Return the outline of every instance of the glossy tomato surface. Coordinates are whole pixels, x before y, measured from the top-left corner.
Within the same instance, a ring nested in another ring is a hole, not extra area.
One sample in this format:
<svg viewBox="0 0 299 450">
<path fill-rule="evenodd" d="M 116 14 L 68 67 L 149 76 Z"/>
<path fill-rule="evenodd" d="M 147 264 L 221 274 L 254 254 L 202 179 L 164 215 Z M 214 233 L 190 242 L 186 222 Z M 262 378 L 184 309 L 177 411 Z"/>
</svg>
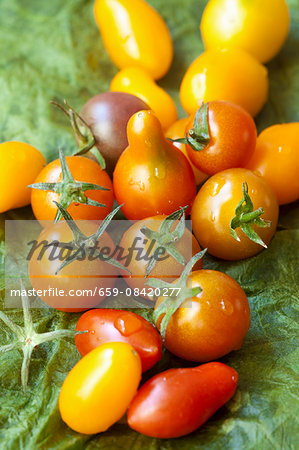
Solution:
<svg viewBox="0 0 299 450">
<path fill-rule="evenodd" d="M 74 220 L 96 220 L 104 219 L 112 210 L 114 199 L 112 183 L 106 171 L 102 170 L 98 163 L 82 156 L 71 156 L 66 158 L 66 162 L 74 179 L 78 181 L 96 184 L 107 189 L 106 191 L 100 190 L 90 190 L 85 192 L 86 196 L 93 200 L 106 205 L 106 207 L 101 207 L 88 205 L 81 203 L 71 203 L 67 210 Z M 51 191 L 47 191 L 36 189 L 31 189 L 31 203 L 34 214 L 37 220 L 42 221 L 54 221 L 57 211 L 57 207 L 53 201 L 59 202 L 60 194 Z M 43 168 L 33 183 L 56 183 L 61 181 L 62 175 L 60 160 L 58 159 L 53 161 Z"/>
<path fill-rule="evenodd" d="M 76 330 L 81 331 L 88 331 L 87 333 L 75 335 L 75 342 L 79 352 L 83 356 L 98 346 L 108 342 L 126 342 L 131 345 L 136 350 L 140 357 L 143 371 L 150 369 L 162 356 L 161 339 L 158 332 L 152 324 L 140 316 L 132 312 L 128 311 L 112 309 L 94 309 L 83 314 L 78 321 L 76 326 Z"/>
<path fill-rule="evenodd" d="M 122 210 L 127 219 L 138 220 L 155 215 L 163 214 L 168 215 L 184 206 L 191 205 L 196 193 L 196 186 L 193 171 L 186 157 L 175 147 L 165 139 L 160 123 L 152 111 L 143 111 L 133 115 L 128 124 L 128 134 L 129 146 L 121 155 L 116 166 L 113 177 L 113 183 L 116 200 L 120 204 L 124 204 Z"/>
<path fill-rule="evenodd" d="M 46 163 L 44 156 L 34 147 L 26 143 L 14 141 L 0 143 L 0 157 L 1 161 L 0 170 L 0 213 L 4 212 L 8 210 L 25 206 L 30 204 L 30 199 L 31 191 L 27 186 L 33 182 L 43 168 Z"/>
<path fill-rule="evenodd" d="M 97 347 L 82 358 L 68 374 L 62 386 L 59 398 L 59 408 L 62 419 L 72 430 L 85 434 L 95 434 L 105 431 L 124 415 L 137 390 L 141 377 L 141 366 L 140 359 L 136 351 L 129 344 L 121 342 L 110 342 Z"/>
<path fill-rule="evenodd" d="M 130 405 L 127 417 L 129 426 L 140 433 L 157 438 L 173 438 L 186 435 L 197 429 L 210 418 L 212 414 L 232 398 L 237 387 L 238 375 L 234 369 L 219 362 L 212 362 L 195 368 L 171 369 L 157 375 L 145 383 L 140 389 Z"/>
<path fill-rule="evenodd" d="M 274 125 L 262 131 L 257 140 L 256 149 L 246 167 L 255 172 L 260 174 L 271 186 L 277 197 L 279 204 L 286 204 L 295 201 L 299 198 L 299 148 L 298 144 L 299 128 L 299 122 Z"/>
<path fill-rule="evenodd" d="M 201 287 L 202 291 L 195 297 L 186 300 L 170 319 L 166 330 L 165 345 L 168 350 L 183 359 L 200 362 L 210 361 L 219 358 L 232 351 L 239 349 L 250 326 L 250 310 L 247 296 L 239 284 L 229 276 L 221 272 L 212 270 L 198 270 L 191 273 L 188 280 L 188 287 Z M 161 296 L 157 302 L 156 307 L 164 300 Z M 158 329 L 163 316 L 161 315 L 158 321 Z"/>
<path fill-rule="evenodd" d="M 257 131 L 252 117 L 241 107 L 233 103 L 221 101 L 212 101 L 208 103 L 208 109 L 207 118 L 210 137 L 209 143 L 201 150 L 194 150 L 191 146 L 186 145 L 188 155 L 193 164 L 199 169 L 208 174 L 212 175 L 223 170 L 236 167 L 244 167 L 252 155 L 255 149 Z M 187 124 L 186 131 L 189 135 L 190 130 L 194 129 L 195 113 Z M 195 122 L 201 124 L 201 120 Z"/>
<path fill-rule="evenodd" d="M 253 228 L 267 246 L 274 235 L 277 225 L 279 209 L 276 197 L 268 183 L 260 176 L 247 169 L 239 168 L 225 170 L 218 173 L 207 180 L 198 193 L 194 201 L 192 208 L 191 215 L 193 231 L 202 248 L 207 248 L 210 254 L 219 258 L 230 260 L 237 260 L 247 258 L 256 254 L 263 250 L 262 246 L 254 242 L 239 228 L 235 230 L 240 240 L 238 242 L 230 233 L 230 222 L 235 216 L 235 210 L 238 204 L 243 199 L 242 186 L 245 181 L 248 185 L 248 192 L 253 203 L 253 209 L 263 208 L 264 212 L 260 217 L 271 222 L 271 226 L 263 228 L 254 225 Z"/>
<path fill-rule="evenodd" d="M 118 269 L 110 264 L 97 258 L 90 260 L 88 254 L 78 254 L 79 258 L 58 271 L 61 265 L 71 252 L 58 248 L 56 251 L 52 244 L 47 248 L 45 245 L 51 244 L 57 242 L 60 244 L 67 244 L 73 241 L 73 233 L 65 221 L 62 221 L 45 228 L 40 234 L 35 245 L 36 250 L 32 254 L 29 261 L 29 275 L 32 286 L 38 290 L 42 290 L 41 299 L 48 305 L 62 311 L 73 312 L 83 311 L 94 307 L 105 299 L 106 289 L 114 286 L 118 273 Z M 100 224 L 93 221 L 81 221 L 76 224 L 86 236 L 90 236 L 96 232 Z M 98 249 L 105 247 L 111 248 L 111 255 L 115 248 L 113 241 L 105 231 L 97 242 Z M 60 290 L 62 291 L 61 295 L 52 295 Z M 51 287 L 54 291 L 46 291 Z M 105 295 L 101 295 L 101 287 Z M 74 253 L 75 248 L 74 246 L 71 253 Z"/>
</svg>

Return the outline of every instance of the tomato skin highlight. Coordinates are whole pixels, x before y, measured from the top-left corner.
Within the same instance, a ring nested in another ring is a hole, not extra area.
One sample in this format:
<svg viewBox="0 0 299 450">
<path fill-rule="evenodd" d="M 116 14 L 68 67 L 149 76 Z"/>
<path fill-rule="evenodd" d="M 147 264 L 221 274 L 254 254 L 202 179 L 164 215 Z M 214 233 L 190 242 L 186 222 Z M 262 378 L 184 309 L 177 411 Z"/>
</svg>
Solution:
<svg viewBox="0 0 299 450">
<path fill-rule="evenodd" d="M 111 82 L 110 87 L 111 91 L 120 91 L 132 94 L 138 97 L 150 107 L 157 116 L 164 130 L 177 120 L 177 111 L 175 103 L 168 93 L 155 83 L 151 76 L 143 69 L 139 67 L 127 67 L 115 75 Z"/>
<path fill-rule="evenodd" d="M 262 131 L 257 139 L 256 149 L 246 167 L 254 172 L 259 173 L 269 184 L 272 188 L 277 198 L 280 205 L 286 204 L 295 201 L 299 198 L 299 156 L 298 147 L 299 125 L 298 121 L 293 123 L 279 124 L 271 126 Z"/>
<path fill-rule="evenodd" d="M 82 358 L 68 374 L 62 386 L 59 398 L 59 408 L 62 419 L 71 429 L 84 434 L 95 434 L 105 431 L 122 417 L 136 392 L 141 378 L 141 363 L 138 354 L 129 344 L 121 342 L 111 342 L 97 347 Z"/>
<path fill-rule="evenodd" d="M 233 168 L 218 173 L 214 175 L 206 181 L 199 191 L 192 205 L 191 217 L 193 230 L 194 234 L 202 248 L 207 248 L 210 254 L 219 258 L 227 260 L 237 260 L 247 258 L 256 254 L 263 250 L 263 247 L 249 239 L 239 228 L 236 229 L 240 242 L 233 238 L 230 233 L 230 222 L 235 215 L 235 209 L 237 205 L 242 198 L 242 183 L 247 182 L 251 199 L 255 210 L 261 207 L 264 209 L 263 219 L 271 221 L 271 226 L 266 228 L 254 226 L 254 229 L 267 246 L 275 234 L 278 218 L 279 209 L 277 200 L 275 195 L 268 183 L 260 176 L 245 168 Z"/>
<path fill-rule="evenodd" d="M 0 144 L 0 156 L 1 160 L 0 171 L 0 213 L 16 208 L 22 207 L 30 204 L 30 190 L 27 186 L 33 182 L 46 163 L 44 156 L 34 147 L 26 143 L 14 141 L 8 141 Z"/>
<path fill-rule="evenodd" d="M 165 139 L 160 123 L 152 111 L 143 111 L 133 115 L 128 124 L 128 134 L 129 146 L 121 155 L 116 165 L 113 177 L 113 183 L 115 196 L 118 203 L 123 204 L 122 211 L 129 220 L 138 220 L 155 215 L 162 214 L 168 215 L 184 206 L 191 205 L 196 193 L 196 186 L 193 171 L 186 157 L 175 147 Z"/>
<path fill-rule="evenodd" d="M 192 114 L 200 107 L 201 103 L 216 100 L 228 101 L 236 104 L 242 107 L 252 116 L 256 116 L 266 102 L 268 97 L 268 70 L 249 54 L 239 49 L 233 48 L 221 50 L 215 49 L 204 52 L 196 59 L 192 63 L 185 74 L 180 87 L 180 98 L 182 106 L 188 114 Z"/>
<path fill-rule="evenodd" d="M 152 324 L 139 315 L 129 311 L 106 309 L 96 309 L 84 313 L 77 322 L 76 330 L 81 331 L 88 330 L 88 333 L 75 335 L 75 342 L 78 350 L 83 357 L 85 355 L 100 345 L 107 342 L 126 342 L 132 346 L 140 356 L 143 372 L 149 369 L 161 359 L 162 355 L 162 347 L 160 335 Z"/>
<path fill-rule="evenodd" d="M 199 169 L 208 174 L 213 175 L 218 172 L 231 168 L 244 167 L 254 153 L 257 133 L 253 119 L 244 109 L 239 106 L 229 102 L 219 101 L 212 101 L 208 103 L 208 123 L 210 135 L 210 141 L 205 148 L 200 151 L 193 150 L 189 145 L 186 145 L 188 155 L 193 164 Z M 189 134 L 189 130 L 193 128 L 195 113 L 191 118 L 185 131 Z"/>
<path fill-rule="evenodd" d="M 150 437 L 163 438 L 172 438 L 184 436 L 199 428 L 205 422 L 222 406 L 231 399 L 235 392 L 238 380 L 238 373 L 230 367 L 218 362 L 212 362 L 194 368 L 176 369 L 171 369 L 157 375 L 145 383 L 139 390 L 129 407 L 127 418 L 129 426 L 135 430 Z"/>
<path fill-rule="evenodd" d="M 167 326 L 164 345 L 171 352 L 182 359 L 199 362 L 205 362 L 217 359 L 241 347 L 246 334 L 250 326 L 250 309 L 247 297 L 240 285 L 232 278 L 224 273 L 212 270 L 196 270 L 191 273 L 188 280 L 188 288 L 201 286 L 202 290 L 196 297 L 186 300 L 171 318 Z M 158 319 L 157 325 L 159 330 L 163 314 Z M 161 303 L 164 297 L 159 297 L 155 307 Z"/>
<path fill-rule="evenodd" d="M 100 30 L 104 44 L 112 60 L 118 68 L 124 68 L 130 66 L 134 66 L 141 67 L 148 71 L 154 79 L 162 78 L 167 72 L 171 64 L 173 56 L 173 46 L 171 36 L 166 24 L 158 12 L 143 0 L 96 0 L 94 8 L 95 18 Z"/>
<path fill-rule="evenodd" d="M 74 220 L 100 220 L 105 218 L 112 210 L 114 199 L 112 183 L 106 171 L 102 170 L 98 163 L 82 156 L 71 156 L 65 159 L 73 177 L 77 181 L 93 183 L 109 189 L 108 191 L 98 190 L 94 190 L 86 191 L 86 196 L 101 203 L 107 205 L 107 207 L 99 207 L 73 202 L 67 209 Z M 57 210 L 54 200 L 59 203 L 60 194 L 50 191 L 45 191 L 37 189 L 31 189 L 31 205 L 35 216 L 38 221 L 54 221 Z M 60 160 L 56 159 L 43 168 L 33 183 L 55 183 L 61 181 L 61 169 Z M 46 222 L 42 225 L 46 227 Z"/>
<path fill-rule="evenodd" d="M 206 49 L 215 48 L 224 48 L 235 47 L 240 48 L 250 53 L 260 61 L 264 63 L 269 61 L 278 53 L 287 37 L 290 20 L 287 2 L 284 0 L 252 0 L 248 1 L 240 0 L 210 0 L 205 9 L 202 18 L 200 27 L 202 36 Z"/>
</svg>

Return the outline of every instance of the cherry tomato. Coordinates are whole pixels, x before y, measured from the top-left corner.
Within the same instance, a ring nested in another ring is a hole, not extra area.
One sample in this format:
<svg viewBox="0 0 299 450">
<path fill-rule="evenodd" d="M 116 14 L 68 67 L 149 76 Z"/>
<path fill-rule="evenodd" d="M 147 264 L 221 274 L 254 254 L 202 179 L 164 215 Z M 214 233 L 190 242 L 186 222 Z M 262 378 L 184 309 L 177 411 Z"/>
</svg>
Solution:
<svg viewBox="0 0 299 450">
<path fill-rule="evenodd" d="M 258 137 L 255 151 L 247 166 L 252 171 L 257 172 L 269 183 L 276 195 L 280 205 L 296 201 L 299 197 L 299 153 L 298 148 L 299 122 L 291 123 L 274 125 L 264 130 Z"/>
<path fill-rule="evenodd" d="M 138 97 L 146 103 L 154 112 L 158 118 L 164 130 L 177 120 L 177 110 L 174 102 L 168 93 L 155 83 L 152 77 L 143 69 L 139 67 L 127 67 L 116 74 L 111 83 L 110 87 L 111 91 L 120 91 L 132 94 Z"/>
<path fill-rule="evenodd" d="M 131 118 L 128 124 L 128 133 L 129 147 L 123 152 L 118 161 L 114 172 L 113 183 L 116 200 L 120 204 L 124 204 L 122 211 L 128 219 L 141 219 L 155 215 L 162 214 L 167 215 L 177 210 L 182 206 L 190 205 L 196 193 L 196 188 L 193 171 L 186 157 L 175 147 L 165 139 L 159 121 L 151 111 L 144 111 L 136 114 Z"/>
<path fill-rule="evenodd" d="M 32 286 L 37 290 L 42 290 L 41 299 L 48 305 L 62 311 L 73 312 L 84 311 L 94 307 L 105 299 L 106 289 L 113 287 L 118 275 L 118 269 L 110 264 L 97 258 L 92 260 L 87 257 L 82 260 L 75 260 L 63 268 L 56 274 L 67 255 L 59 251 L 53 255 L 57 257 L 50 257 L 54 246 L 50 246 L 46 249 L 43 245 L 57 241 L 60 243 L 71 243 L 74 237 L 73 234 L 66 221 L 61 221 L 46 228 L 42 231 L 37 240 L 29 260 L 29 275 Z M 82 232 L 89 237 L 97 231 L 99 224 L 93 221 L 81 221 L 78 225 Z M 111 255 L 115 248 L 114 244 L 110 236 L 105 231 L 97 242 L 98 248 L 107 247 L 111 249 Z M 57 293 L 61 290 L 65 293 L 59 296 L 52 294 Z M 103 288 L 103 296 L 99 288 Z M 52 291 L 47 291 L 48 288 L 52 288 Z"/>
<path fill-rule="evenodd" d="M 96 162 L 81 156 L 71 156 L 65 158 L 70 171 L 73 177 L 76 181 L 96 184 L 109 190 L 86 190 L 87 197 L 100 203 L 106 205 L 106 207 L 93 206 L 85 204 L 85 199 L 82 204 L 77 201 L 71 203 L 67 210 L 74 220 L 101 220 L 112 210 L 114 199 L 112 183 L 107 173 Z M 59 202 L 60 194 L 47 190 L 32 189 L 31 196 L 31 203 L 34 214 L 37 220 L 42 221 L 54 221 L 57 211 L 57 207 L 53 201 Z M 56 183 L 62 180 L 61 161 L 58 159 L 48 164 L 39 174 L 35 180 L 35 183 Z M 78 196 L 84 198 L 85 193 L 78 192 Z M 68 189 L 72 189 L 70 185 Z"/>
<path fill-rule="evenodd" d="M 257 131 L 252 117 L 242 108 L 230 102 L 216 101 L 211 101 L 201 107 L 191 118 L 187 126 L 186 131 L 188 135 L 187 139 L 190 139 L 190 132 L 192 131 L 192 137 L 193 147 L 187 144 L 186 146 L 189 157 L 195 166 L 207 174 L 212 175 L 223 170 L 234 167 L 244 167 L 249 160 L 253 153 L 255 148 Z M 203 137 L 203 131 L 206 131 L 209 136 L 209 143 L 201 145 L 197 140 Z M 206 127 L 203 126 L 204 119 L 205 115 Z M 201 120 L 197 119 L 199 114 Z"/>
<path fill-rule="evenodd" d="M 171 36 L 165 22 L 155 9 L 143 0 L 96 0 L 94 10 L 95 14 L 95 18 L 100 30 L 104 44 L 112 60 L 118 68 L 124 68 L 130 66 L 135 66 L 144 68 L 155 79 L 162 78 L 167 72 L 171 64 L 173 56 L 173 48 Z"/>
<path fill-rule="evenodd" d="M 26 187 L 32 183 L 38 174 L 46 163 L 45 159 L 41 153 L 35 148 L 28 144 L 14 141 L 0 143 L 0 157 L 1 161 L 0 170 L 0 214 L 8 210 L 25 206 L 30 204 L 30 189 Z"/>
<path fill-rule="evenodd" d="M 205 8 L 200 26 L 203 40 L 206 49 L 217 48 L 240 48 L 250 53 L 260 61 L 266 63 L 278 53 L 286 39 L 288 34 L 290 18 L 286 0 L 253 0 L 249 1 L 239 0 L 210 0 Z"/>
<path fill-rule="evenodd" d="M 180 119 L 173 123 L 167 130 L 164 137 L 174 140 L 185 136 L 185 132 L 187 124 L 189 123 L 190 119 L 189 117 Z M 195 181 L 197 185 L 202 184 L 209 176 L 196 168 L 190 159 L 187 152 L 185 144 L 177 142 L 172 143 L 182 151 L 182 152 L 187 158 L 192 168 L 195 177 Z"/>
<path fill-rule="evenodd" d="M 202 103 L 214 100 L 222 100 L 232 102 L 242 107 L 253 116 L 257 115 L 267 100 L 268 92 L 268 73 L 266 68 L 257 61 L 254 57 L 240 49 L 232 48 L 222 50 L 215 49 L 204 52 L 190 65 L 183 79 L 180 89 L 180 97 L 182 105 L 188 114 L 194 113 Z"/>
<path fill-rule="evenodd" d="M 89 434 L 95 434 L 105 431 L 116 422 L 121 419 L 137 390 L 141 377 L 141 365 L 139 356 L 132 346 L 123 342 L 110 342 L 97 347 L 86 355 L 75 365 L 66 378 L 62 386 L 59 398 L 59 408 L 62 419 L 70 428 L 80 433 Z"/>
<path fill-rule="evenodd" d="M 148 436 L 159 438 L 173 438 L 186 435 L 197 429 L 211 417 L 216 411 L 233 397 L 237 386 L 238 374 L 233 368 L 218 362 L 212 362 L 193 368 L 171 369 L 161 373 L 152 378 L 141 387 L 129 407 L 127 418 L 129 426 L 135 430 Z"/>
<path fill-rule="evenodd" d="M 141 230 L 147 228 L 152 231 L 158 231 L 163 221 L 168 216 L 164 215 L 157 215 L 134 223 L 124 234 L 120 243 L 120 247 L 124 249 L 124 254 L 128 255 L 129 249 L 133 248 L 135 242 L 142 250 L 142 254 L 147 256 L 147 258 L 141 258 L 137 252 L 134 254 L 127 265 L 121 260 L 120 262 L 126 266 L 130 270 L 131 274 L 125 271 L 121 271 L 122 276 L 124 277 L 128 285 L 133 289 L 137 289 L 141 296 L 148 298 L 153 299 L 149 294 L 150 290 L 146 285 L 146 268 L 149 262 L 149 258 L 153 256 L 156 247 L 153 247 L 151 239 L 147 239 Z M 150 273 L 150 278 L 155 278 L 164 279 L 169 282 L 179 276 L 184 269 L 184 265 L 181 264 L 172 256 L 166 252 L 162 259 L 156 262 L 155 266 Z M 197 241 L 188 228 L 185 228 L 183 235 L 174 245 L 176 249 L 183 257 L 187 261 L 195 254 L 200 252 L 200 247 Z M 198 269 L 202 267 L 202 260 L 199 260 L 196 266 Z M 171 229 L 173 232 L 177 223 L 174 223 Z"/>
<path fill-rule="evenodd" d="M 267 227 L 260 227 L 253 224 L 253 229 L 267 246 L 275 233 L 278 217 L 278 207 L 277 200 L 274 193 L 268 184 L 262 177 L 255 174 L 247 169 L 237 168 L 226 170 L 218 173 L 206 181 L 198 193 L 193 203 L 191 215 L 193 231 L 200 244 L 203 248 L 207 247 L 210 254 L 223 259 L 232 260 L 236 260 L 246 258 L 254 255 L 260 252 L 263 248 L 263 246 L 253 241 L 239 228 L 235 230 L 238 236 L 239 241 L 234 238 L 230 232 L 230 225 L 231 221 L 236 215 L 235 210 L 238 204 L 243 199 L 242 188 L 242 184 L 247 182 L 249 195 L 252 201 L 254 210 L 261 208 L 265 211 L 260 217 L 272 223 Z"/>
<path fill-rule="evenodd" d="M 199 270 L 191 273 L 187 282 L 187 287 L 201 287 L 202 291 L 195 297 L 187 299 L 172 316 L 167 326 L 164 346 L 170 351 L 183 359 L 200 362 L 210 361 L 221 357 L 234 350 L 239 349 L 250 326 L 250 310 L 247 298 L 241 286 L 229 276 L 221 272 L 210 270 Z M 165 299 L 160 297 L 157 302 L 156 307 Z M 159 328 L 163 315 L 158 318 L 158 328 Z"/>
<path fill-rule="evenodd" d="M 80 115 L 90 128 L 96 142 L 96 146 L 101 153 L 105 160 L 107 172 L 112 175 L 116 163 L 123 150 L 127 147 L 128 143 L 126 131 L 129 118 L 138 111 L 148 109 L 148 105 L 137 96 L 122 92 L 104 92 L 93 97 L 84 105 L 80 112 Z"/>
<path fill-rule="evenodd" d="M 148 370 L 161 359 L 162 355 L 161 340 L 159 334 L 153 325 L 140 316 L 132 312 L 128 311 L 109 309 L 94 309 L 83 314 L 78 321 L 76 326 L 76 330 L 81 331 L 88 331 L 88 333 L 75 335 L 75 342 L 79 352 L 83 356 L 98 346 L 108 342 L 126 342 L 132 346 L 137 352 L 141 360 L 142 367 L 142 371 Z"/>
</svg>

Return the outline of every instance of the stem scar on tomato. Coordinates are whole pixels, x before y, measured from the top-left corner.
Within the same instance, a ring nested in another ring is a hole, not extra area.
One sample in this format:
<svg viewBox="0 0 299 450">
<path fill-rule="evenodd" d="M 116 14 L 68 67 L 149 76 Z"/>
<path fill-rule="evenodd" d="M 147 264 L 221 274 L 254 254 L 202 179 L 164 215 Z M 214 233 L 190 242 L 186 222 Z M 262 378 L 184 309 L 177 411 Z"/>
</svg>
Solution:
<svg viewBox="0 0 299 450">
<path fill-rule="evenodd" d="M 72 254 L 66 258 L 56 271 L 56 275 L 65 267 L 72 262 L 82 257 L 82 252 L 84 253 L 90 250 L 95 250 L 99 239 L 107 228 L 110 222 L 123 205 L 121 205 L 116 208 L 109 214 L 105 218 L 101 223 L 95 233 L 91 236 L 87 236 L 80 230 L 71 216 L 61 205 L 54 201 L 66 223 L 72 231 L 74 237 L 73 241 L 65 243 L 58 243 L 59 247 L 63 247 L 73 250 Z M 125 267 L 116 260 L 108 256 L 105 257 L 101 252 L 98 251 L 93 253 L 93 257 L 112 265 L 120 269 L 128 271 L 131 274 L 130 270 Z M 54 245 L 53 243 L 49 245 Z"/>
<path fill-rule="evenodd" d="M 153 253 L 146 266 L 145 278 L 148 277 L 159 259 L 160 255 L 155 252 L 158 248 L 162 249 L 171 256 L 178 262 L 183 265 L 187 264 L 183 256 L 174 245 L 183 237 L 185 230 L 185 211 L 189 206 L 185 206 L 166 217 L 161 224 L 158 231 L 151 230 L 147 227 L 143 227 L 140 231 L 150 240 L 155 243 L 152 251 Z M 176 220 L 178 224 L 174 230 L 170 231 Z"/>
<path fill-rule="evenodd" d="M 208 103 L 203 102 L 200 108 L 196 112 L 193 124 L 193 128 L 189 130 L 189 137 L 187 132 L 185 138 L 173 139 L 169 139 L 170 141 L 189 145 L 193 150 L 198 152 L 204 149 L 209 143 L 211 138 L 209 129 L 208 120 Z"/>
<path fill-rule="evenodd" d="M 160 315 L 165 313 L 160 325 L 160 333 L 164 341 L 165 339 L 166 331 L 169 320 L 186 299 L 197 296 L 202 290 L 200 286 L 192 288 L 187 288 L 187 283 L 188 277 L 192 268 L 196 263 L 199 260 L 203 257 L 207 250 L 206 248 L 191 258 L 185 267 L 181 275 L 175 283 L 177 295 L 174 293 L 166 297 L 160 305 L 155 310 L 153 314 L 153 321 L 156 326 Z M 165 289 L 173 288 L 173 284 L 161 280 L 156 278 L 151 278 L 146 281 L 147 285 L 154 288 Z"/>
<path fill-rule="evenodd" d="M 108 206 L 91 199 L 85 195 L 85 192 L 89 190 L 98 190 L 109 191 L 110 189 L 92 183 L 82 182 L 75 180 L 67 164 L 65 156 L 61 148 L 59 150 L 59 156 L 62 174 L 62 178 L 60 182 L 48 183 L 35 183 L 27 186 L 30 188 L 54 192 L 60 194 L 60 205 L 67 209 L 71 203 L 75 202 L 98 207 L 106 207 Z M 59 221 L 62 216 L 59 207 L 55 219 L 55 223 Z"/>
<path fill-rule="evenodd" d="M 261 207 L 254 211 L 253 208 L 253 204 L 250 197 L 248 193 L 248 185 L 245 181 L 242 187 L 243 193 L 243 197 L 236 207 L 235 212 L 235 217 L 231 220 L 230 225 L 230 233 L 237 241 L 241 241 L 235 230 L 237 228 L 241 227 L 241 230 L 254 242 L 266 248 L 268 247 L 259 236 L 253 229 L 254 225 L 259 227 L 266 228 L 271 226 L 271 221 L 265 220 L 260 217 L 264 213 L 264 209 Z"/>
</svg>

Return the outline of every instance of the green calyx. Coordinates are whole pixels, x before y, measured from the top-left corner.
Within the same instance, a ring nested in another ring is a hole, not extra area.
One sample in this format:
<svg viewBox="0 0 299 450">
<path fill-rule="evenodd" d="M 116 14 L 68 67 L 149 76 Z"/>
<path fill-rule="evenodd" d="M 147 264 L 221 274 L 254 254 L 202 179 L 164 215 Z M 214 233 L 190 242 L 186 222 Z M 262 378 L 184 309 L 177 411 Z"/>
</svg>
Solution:
<svg viewBox="0 0 299 450">
<path fill-rule="evenodd" d="M 243 193 L 243 198 L 238 204 L 235 210 L 235 217 L 231 220 L 230 225 L 230 233 L 237 241 L 241 241 L 239 237 L 235 230 L 240 227 L 242 231 L 246 234 L 249 239 L 258 244 L 266 248 L 268 247 L 262 240 L 256 232 L 254 231 L 253 226 L 256 226 L 264 228 L 271 226 L 271 221 L 265 220 L 261 218 L 261 215 L 264 214 L 264 208 L 259 208 L 254 211 L 253 208 L 253 204 L 250 197 L 248 193 L 248 186 L 246 182 L 244 182 L 242 187 Z"/>
<path fill-rule="evenodd" d="M 171 256 L 178 262 L 184 266 L 186 262 L 183 256 L 177 249 L 175 246 L 182 237 L 185 231 L 185 210 L 189 207 L 187 206 L 183 207 L 166 217 L 161 224 L 158 231 L 151 230 L 147 227 L 143 227 L 141 231 L 146 237 L 154 243 L 152 250 L 152 255 L 149 260 L 146 267 L 146 277 L 148 277 L 154 268 L 161 255 L 157 250 L 164 250 L 164 254 L 167 254 Z M 179 221 L 176 227 L 172 232 L 171 229 L 176 221 Z"/>
<path fill-rule="evenodd" d="M 49 102 L 58 108 L 68 117 L 77 141 L 79 145 L 79 150 L 74 155 L 82 155 L 88 153 L 89 151 L 93 154 L 103 170 L 106 168 L 105 160 L 96 146 L 95 138 L 90 128 L 81 116 L 64 100 L 64 106 L 58 103 L 53 101 Z"/>
<path fill-rule="evenodd" d="M 14 350 L 21 350 L 23 353 L 23 359 L 21 371 L 21 380 L 24 393 L 25 393 L 26 395 L 29 375 L 29 369 L 32 353 L 35 347 L 43 343 L 53 341 L 51 340 L 69 337 L 73 337 L 77 334 L 81 334 L 83 332 L 72 330 L 58 330 L 42 333 L 38 333 L 35 331 L 29 306 L 29 301 L 27 295 L 22 295 L 22 301 L 24 320 L 24 326 L 22 327 L 16 324 L 2 311 L 0 311 L 0 318 L 6 325 L 15 334 L 16 338 L 12 343 L 6 345 L 0 346 L 0 353 L 5 353 Z M 21 288 L 22 292 L 26 290 L 21 282 Z"/>
<path fill-rule="evenodd" d="M 74 179 L 67 164 L 65 156 L 61 148 L 59 151 L 59 156 L 62 173 L 62 179 L 60 182 L 52 183 L 35 183 L 27 186 L 31 188 L 48 191 L 52 191 L 60 195 L 60 205 L 62 205 L 64 209 L 68 208 L 70 204 L 74 202 L 99 207 L 106 207 L 108 206 L 91 199 L 85 195 L 85 192 L 89 190 L 100 190 L 107 191 L 110 189 L 94 184 L 85 182 L 81 182 Z M 55 223 L 59 221 L 62 216 L 60 210 L 58 209 L 55 219 Z"/>
<path fill-rule="evenodd" d="M 170 139 L 172 142 L 176 142 L 186 144 L 190 146 L 194 151 L 201 151 L 209 144 L 211 136 L 210 135 L 208 121 L 208 103 L 202 103 L 201 107 L 197 110 L 193 124 L 193 128 L 189 130 L 189 137 L 187 132 L 185 138 L 175 139 L 174 140 Z"/>
<path fill-rule="evenodd" d="M 87 236 L 80 230 L 68 212 L 59 204 L 55 202 L 62 216 L 73 233 L 73 240 L 66 243 L 59 243 L 59 247 L 68 249 L 72 251 L 71 255 L 64 260 L 55 273 L 56 275 L 65 267 L 74 261 L 78 260 L 82 260 L 82 255 L 92 254 L 93 259 L 99 259 L 120 269 L 125 270 L 131 273 L 129 270 L 120 263 L 109 256 L 106 256 L 97 250 L 97 245 L 98 241 L 103 234 L 112 219 L 123 205 L 121 205 L 116 208 L 109 214 L 105 218 L 101 223 L 97 230 L 93 235 Z"/>
<path fill-rule="evenodd" d="M 171 294 L 165 298 L 155 309 L 153 315 L 153 320 L 156 326 L 161 314 L 165 314 L 160 323 L 160 333 L 164 341 L 168 324 L 172 316 L 185 301 L 189 298 L 195 297 L 202 291 L 201 287 L 188 288 L 187 283 L 189 275 L 194 265 L 203 257 L 207 250 L 205 249 L 195 255 L 194 255 L 186 265 L 181 275 L 175 283 L 168 283 L 162 280 L 155 278 L 148 279 L 145 284 L 153 288 L 157 288 L 166 290 Z"/>
</svg>

